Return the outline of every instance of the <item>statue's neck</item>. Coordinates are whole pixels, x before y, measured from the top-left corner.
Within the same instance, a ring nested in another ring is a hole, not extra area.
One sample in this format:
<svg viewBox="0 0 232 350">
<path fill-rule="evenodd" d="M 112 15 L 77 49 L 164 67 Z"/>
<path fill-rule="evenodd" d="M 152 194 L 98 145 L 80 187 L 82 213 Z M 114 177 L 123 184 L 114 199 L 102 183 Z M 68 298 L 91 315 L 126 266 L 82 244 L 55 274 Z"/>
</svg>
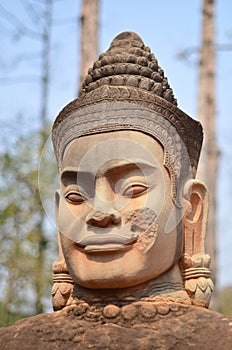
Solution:
<svg viewBox="0 0 232 350">
<path fill-rule="evenodd" d="M 73 295 L 74 299 L 84 300 L 89 303 L 110 303 L 114 302 L 119 303 L 123 303 L 135 301 L 140 300 L 146 300 L 150 301 L 158 297 L 158 296 L 166 298 L 180 299 L 187 302 L 191 302 L 184 288 L 182 277 L 179 269 L 178 264 L 171 269 L 159 277 L 129 288 L 113 289 L 90 289 L 82 287 L 78 285 L 74 284 L 74 288 Z"/>
</svg>

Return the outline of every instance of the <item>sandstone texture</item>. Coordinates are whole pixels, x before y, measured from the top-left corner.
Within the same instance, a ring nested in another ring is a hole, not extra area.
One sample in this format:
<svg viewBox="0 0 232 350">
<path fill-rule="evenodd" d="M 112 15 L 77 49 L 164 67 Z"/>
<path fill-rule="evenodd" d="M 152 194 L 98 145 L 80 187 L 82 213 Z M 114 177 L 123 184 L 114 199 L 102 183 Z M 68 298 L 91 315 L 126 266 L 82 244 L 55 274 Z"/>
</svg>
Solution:
<svg viewBox="0 0 232 350">
<path fill-rule="evenodd" d="M 145 304 L 138 303 L 121 307 L 112 304 L 102 308 L 90 307 L 86 305 L 75 305 L 50 314 L 42 314 L 21 320 L 9 327 L 0 329 L 0 350 L 13 350 L 17 349 L 28 350 L 49 350 L 58 349 L 63 350 L 82 349 L 134 349 L 146 350 L 153 349 L 213 349 L 228 350 L 232 349 L 232 318 L 200 307 L 177 304 Z"/>
</svg>

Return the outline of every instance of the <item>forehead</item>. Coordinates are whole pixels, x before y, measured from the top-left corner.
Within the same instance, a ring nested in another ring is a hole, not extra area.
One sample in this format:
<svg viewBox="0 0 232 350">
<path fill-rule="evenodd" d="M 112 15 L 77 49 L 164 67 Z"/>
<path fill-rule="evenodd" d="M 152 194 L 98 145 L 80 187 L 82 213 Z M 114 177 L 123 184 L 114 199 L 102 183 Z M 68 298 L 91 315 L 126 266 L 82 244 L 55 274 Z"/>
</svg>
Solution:
<svg viewBox="0 0 232 350">
<path fill-rule="evenodd" d="M 121 131 L 109 132 L 81 137 L 74 140 L 68 145 L 65 151 L 62 163 L 62 169 L 67 167 L 70 168 L 83 167 L 84 169 L 89 168 L 99 168 L 100 165 L 120 162 L 127 163 L 143 163 L 153 165 L 163 165 L 164 152 L 162 147 L 159 142 L 150 136 L 138 131 L 123 130 Z"/>
</svg>

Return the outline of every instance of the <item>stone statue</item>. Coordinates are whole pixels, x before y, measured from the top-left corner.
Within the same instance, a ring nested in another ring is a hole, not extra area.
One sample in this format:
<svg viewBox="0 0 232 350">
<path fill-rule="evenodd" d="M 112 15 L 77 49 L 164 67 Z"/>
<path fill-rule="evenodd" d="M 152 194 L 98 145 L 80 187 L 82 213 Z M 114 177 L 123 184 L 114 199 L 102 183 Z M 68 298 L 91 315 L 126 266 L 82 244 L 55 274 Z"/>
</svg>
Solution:
<svg viewBox="0 0 232 350">
<path fill-rule="evenodd" d="M 60 174 L 60 188 L 56 193 L 56 216 L 60 258 L 53 264 L 54 282 L 52 290 L 54 313 L 47 315 L 40 315 L 20 321 L 0 333 L 3 349 L 15 349 L 17 345 L 29 349 L 32 343 L 35 349 L 90 349 L 174 349 L 199 348 L 210 349 L 214 348 L 229 349 L 232 345 L 232 320 L 208 309 L 213 286 L 210 276 L 210 258 L 204 248 L 208 206 L 208 193 L 204 184 L 195 179 L 203 138 L 202 128 L 199 122 L 192 119 L 177 107 L 177 102 L 165 76 L 154 55 L 137 34 L 125 31 L 117 36 L 106 53 L 101 54 L 88 73 L 79 97 L 64 108 L 54 122 L 52 133 L 53 143 Z"/>
</svg>

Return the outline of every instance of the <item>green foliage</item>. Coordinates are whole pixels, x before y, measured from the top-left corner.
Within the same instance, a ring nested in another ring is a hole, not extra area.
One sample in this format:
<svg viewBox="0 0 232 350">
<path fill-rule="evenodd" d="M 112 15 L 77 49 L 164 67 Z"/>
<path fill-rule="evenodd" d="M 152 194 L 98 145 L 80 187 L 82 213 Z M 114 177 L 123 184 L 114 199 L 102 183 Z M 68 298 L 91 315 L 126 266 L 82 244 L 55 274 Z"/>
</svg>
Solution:
<svg viewBox="0 0 232 350">
<path fill-rule="evenodd" d="M 232 286 L 229 287 L 229 286 L 222 289 L 219 294 L 219 312 L 223 314 L 228 316 L 232 316 Z"/>
<path fill-rule="evenodd" d="M 0 154 L 0 171 L 2 176 L 0 180 L 0 280 L 0 299 L 1 305 L 0 324 L 7 324 L 10 315 L 20 315 L 26 312 L 30 314 L 43 312 L 49 291 L 51 279 L 51 256 L 57 244 L 52 244 L 55 228 L 48 230 L 48 220 L 40 199 L 41 186 L 38 185 L 38 167 L 43 148 L 48 136 L 47 126 L 48 122 L 48 96 L 50 80 L 50 69 L 52 65 L 50 61 L 52 46 L 53 8 L 54 2 L 50 0 L 45 0 L 38 4 L 28 7 L 23 0 L 22 4 L 26 11 L 29 21 L 20 21 L 16 14 L 4 11 L 7 15 L 7 20 L 12 25 L 12 33 L 21 33 L 20 39 L 24 40 L 23 44 L 17 48 L 21 51 L 19 57 L 28 57 L 25 53 L 25 44 L 28 38 L 37 40 L 39 52 L 36 56 L 41 64 L 40 69 L 36 69 L 41 96 L 35 96 L 35 100 L 39 97 L 40 110 L 35 118 L 35 125 L 40 125 L 40 131 L 28 133 L 25 137 L 26 131 L 21 122 L 21 117 L 17 119 L 18 124 L 8 138 L 15 140 L 13 145 L 1 129 L 3 135 L 2 139 L 7 139 L 7 144 L 1 143 Z M 54 206 L 50 201 L 49 193 L 50 184 L 54 182 L 56 167 L 49 154 L 45 154 L 42 181 L 46 180 L 42 191 L 49 207 Z M 17 56 L 12 60 L 17 62 Z"/>
<path fill-rule="evenodd" d="M 50 243 L 55 239 L 55 228 L 51 231 L 46 233 L 47 219 L 40 197 L 40 189 L 38 183 L 38 164 L 41 152 L 40 145 L 42 142 L 40 133 L 33 133 L 27 137 L 18 137 L 15 144 L 3 151 L 0 155 L 0 169 L 2 176 L 0 183 L 0 260 L 0 286 L 1 290 L 0 299 L 1 303 L 0 324 L 8 324 L 26 314 L 34 314 L 44 311 L 44 303 L 49 296 L 49 291 L 51 283 L 51 270 L 52 254 L 55 251 L 50 248 L 56 245 Z M 47 180 L 46 187 L 50 183 L 54 182 L 54 175 L 56 171 L 56 165 L 51 161 L 50 157 L 45 158 L 45 164 L 47 161 L 47 175 L 45 174 Z"/>
<path fill-rule="evenodd" d="M 24 318 L 28 316 L 28 314 L 19 313 L 9 312 L 7 314 L 5 320 L 3 316 L 4 313 L 3 308 L 4 310 L 4 306 L 0 301 L 0 327 L 4 326 L 8 326 L 12 324 L 18 320 Z"/>
</svg>

